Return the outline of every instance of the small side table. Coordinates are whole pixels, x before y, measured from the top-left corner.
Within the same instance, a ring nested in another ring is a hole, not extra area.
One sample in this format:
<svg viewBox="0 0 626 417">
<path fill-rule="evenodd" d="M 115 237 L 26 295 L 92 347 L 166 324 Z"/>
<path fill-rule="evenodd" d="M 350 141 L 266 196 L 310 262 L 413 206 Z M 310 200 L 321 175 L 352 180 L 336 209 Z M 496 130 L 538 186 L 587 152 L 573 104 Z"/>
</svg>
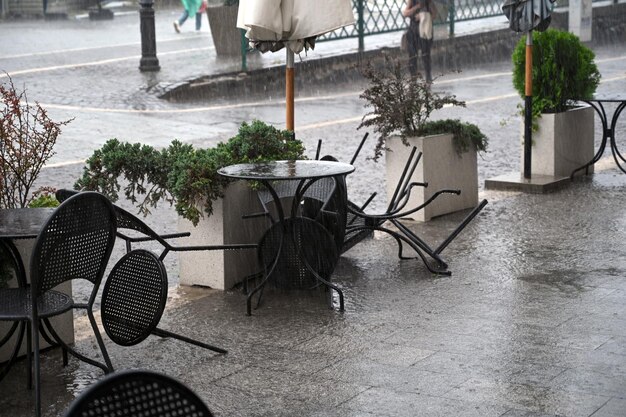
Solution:
<svg viewBox="0 0 626 417">
<path fill-rule="evenodd" d="M 619 151 L 616 143 L 615 130 L 619 116 L 626 107 L 626 96 L 620 95 L 608 97 L 602 96 L 596 96 L 592 99 L 586 100 L 578 100 L 585 102 L 594 108 L 600 119 L 602 124 L 602 140 L 599 148 L 593 159 L 584 165 L 572 171 L 570 178 L 574 178 L 575 173 L 584 169 L 586 174 L 588 174 L 588 167 L 599 161 L 605 150 L 608 140 L 615 161 L 618 167 L 622 172 L 626 173 L 626 159 Z M 610 123 L 604 106 L 609 103 L 616 104 Z"/>
</svg>

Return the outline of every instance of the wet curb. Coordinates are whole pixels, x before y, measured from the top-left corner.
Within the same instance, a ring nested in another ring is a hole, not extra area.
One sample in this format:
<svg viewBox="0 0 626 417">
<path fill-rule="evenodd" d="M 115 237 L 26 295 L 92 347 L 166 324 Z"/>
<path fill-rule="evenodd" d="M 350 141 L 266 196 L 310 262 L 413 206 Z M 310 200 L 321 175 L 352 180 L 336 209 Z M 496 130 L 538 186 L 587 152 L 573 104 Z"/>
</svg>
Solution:
<svg viewBox="0 0 626 417">
<path fill-rule="evenodd" d="M 159 98 L 175 102 L 215 99 L 235 96 L 240 97 L 271 94 L 275 96 L 285 93 L 284 66 L 280 65 L 246 72 L 235 72 L 206 76 L 159 88 Z M 434 73 L 444 73 L 482 65 L 488 62 L 500 61 L 510 59 L 513 48 L 522 36 L 506 28 L 491 31 L 435 40 L 432 51 L 433 67 Z M 341 84 L 362 80 L 361 69 L 367 62 L 377 66 L 383 65 L 386 57 L 402 60 L 406 60 L 406 55 L 397 47 L 385 48 L 359 53 L 352 53 L 299 62 L 297 66 L 296 87 L 298 91 L 308 93 L 321 83 Z M 599 44 L 622 39 L 626 33 L 626 3 L 593 9 L 593 43 Z M 568 24 L 568 12 L 554 12 L 551 27 L 566 29 Z"/>
<path fill-rule="evenodd" d="M 252 70 L 245 72 L 235 72 L 201 77 L 164 88 L 159 97 L 171 101 L 180 102 L 211 98 L 257 95 L 269 92 L 276 95 L 284 91 L 284 65 Z M 433 72 L 443 72 L 459 70 L 465 67 L 478 65 L 508 56 L 519 37 L 508 29 L 446 39 L 435 40 L 432 51 Z M 406 60 L 406 54 L 397 47 L 385 48 L 359 53 L 351 53 L 312 60 L 304 60 L 297 64 L 296 88 L 300 91 L 305 91 L 320 83 L 330 83 L 341 84 L 361 79 L 361 68 L 367 63 L 374 65 L 383 65 L 386 57 L 402 60 Z"/>
</svg>

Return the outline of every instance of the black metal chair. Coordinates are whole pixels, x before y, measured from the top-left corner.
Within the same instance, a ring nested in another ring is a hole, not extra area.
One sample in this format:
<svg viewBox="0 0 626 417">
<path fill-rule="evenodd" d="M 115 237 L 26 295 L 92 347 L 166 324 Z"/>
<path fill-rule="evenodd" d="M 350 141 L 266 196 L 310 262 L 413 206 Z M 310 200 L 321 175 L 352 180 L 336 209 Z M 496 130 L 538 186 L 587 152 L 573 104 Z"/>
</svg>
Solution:
<svg viewBox="0 0 626 417">
<path fill-rule="evenodd" d="M 30 288 L 12 288 L 0 290 L 0 320 L 27 322 L 30 328 L 27 334 L 27 349 L 29 366 L 31 362 L 31 345 L 34 359 L 35 415 L 40 416 L 41 410 L 40 351 L 39 347 L 40 321 L 45 323 L 50 332 L 50 336 L 68 352 L 78 358 L 107 372 L 111 372 L 113 368 L 94 317 L 92 309 L 95 298 L 115 241 L 116 222 L 113 207 L 105 197 L 97 193 L 87 192 L 69 198 L 55 210 L 42 229 L 35 242 L 30 269 L 31 283 Z M 104 364 L 88 358 L 66 345 L 56 333 L 50 323 L 49 318 L 76 308 L 85 309 L 88 316 L 104 360 Z M 85 303 L 77 303 L 69 296 L 53 289 L 60 284 L 75 279 L 82 279 L 90 282 L 93 286 L 89 300 Z"/>
<path fill-rule="evenodd" d="M 138 344 L 152 334 L 161 337 L 167 337 L 176 339 L 220 353 L 227 353 L 226 350 L 167 331 L 157 328 L 166 305 L 168 288 L 167 274 L 163 263 L 156 255 L 149 251 L 141 249 L 136 249 L 128 253 L 117 262 L 110 273 L 103 290 L 101 305 L 101 318 L 106 333 L 114 343 L 124 346 L 130 346 Z"/>
<path fill-rule="evenodd" d="M 394 238 L 398 244 L 398 255 L 400 259 L 414 259 L 414 257 L 407 257 L 403 255 L 403 243 L 411 247 L 422 260 L 430 272 L 441 275 L 450 275 L 447 264 L 440 256 L 441 252 L 445 249 L 487 204 L 487 200 L 482 200 L 444 241 L 435 248 L 430 246 L 407 227 L 399 220 L 422 209 L 431 203 L 439 196 L 443 194 L 460 194 L 460 190 L 445 189 L 436 191 L 427 201 L 416 207 L 405 209 L 410 197 L 411 189 L 417 186 L 428 187 L 427 183 L 411 182 L 411 178 L 421 158 L 421 152 L 417 152 L 417 148 L 413 147 L 386 211 L 378 214 L 369 214 L 361 210 L 349 205 L 348 212 L 364 221 L 359 224 L 348 225 L 346 232 L 347 240 L 351 235 L 360 233 L 365 230 L 380 231 L 388 234 Z M 399 231 L 391 230 L 383 225 L 388 221 L 393 224 Z M 425 254 L 435 261 L 435 268 L 431 266 Z"/>
<path fill-rule="evenodd" d="M 158 417 L 213 417 L 211 411 L 193 391 L 180 382 L 168 376 L 153 372 L 137 370 L 133 370 L 111 374 L 96 383 L 81 394 L 70 406 L 64 416 L 69 417 L 139 417 L 143 416 Z"/>
</svg>

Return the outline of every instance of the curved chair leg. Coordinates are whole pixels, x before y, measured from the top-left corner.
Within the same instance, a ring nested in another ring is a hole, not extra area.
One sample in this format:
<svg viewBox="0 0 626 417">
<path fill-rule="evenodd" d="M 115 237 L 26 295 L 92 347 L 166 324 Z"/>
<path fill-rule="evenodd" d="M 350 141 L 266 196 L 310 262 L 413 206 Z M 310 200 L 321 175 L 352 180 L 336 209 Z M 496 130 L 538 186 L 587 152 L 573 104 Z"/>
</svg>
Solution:
<svg viewBox="0 0 626 417">
<path fill-rule="evenodd" d="M 252 298 L 257 291 L 262 291 L 272 273 L 273 273 L 279 261 L 282 250 L 282 246 L 284 242 L 284 235 L 281 235 L 281 238 L 277 252 L 272 264 L 259 285 L 249 292 L 247 296 L 247 315 L 250 316 L 251 314 L 251 306 Z M 257 304 L 257 309 L 260 302 L 262 292 L 261 292 L 258 299 Z"/>
<path fill-rule="evenodd" d="M 154 335 L 165 338 L 172 338 L 180 340 L 191 344 L 197 346 L 214 351 L 218 353 L 227 354 L 227 350 L 204 343 L 181 335 L 164 330 L 157 328 L 155 328 L 152 332 Z"/>
<path fill-rule="evenodd" d="M 62 350 L 63 362 L 63 366 L 68 366 L 68 357 L 67 350 L 61 345 L 60 345 L 50 336 L 46 330 L 46 327 L 48 327 L 48 331 L 50 331 L 51 323 L 48 321 L 44 321 L 42 320 L 39 325 L 40 325 L 40 334 L 49 345 L 54 346 L 60 346 Z"/>
<path fill-rule="evenodd" d="M 32 331 L 32 327 L 30 321 L 27 324 L 27 364 L 28 368 L 27 379 L 27 387 L 30 391 L 33 387 L 33 360 L 32 356 L 33 352 L 33 346 L 32 339 L 33 341 Z"/>
<path fill-rule="evenodd" d="M 49 323 L 45 323 L 49 331 L 55 341 L 65 349 L 73 356 L 80 360 L 98 368 L 102 369 L 105 373 L 113 372 L 113 368 L 110 362 L 106 349 L 102 350 L 102 345 L 100 343 L 102 340 L 96 326 L 94 330 L 97 339 L 101 349 L 105 358 L 106 365 L 103 364 L 85 356 L 79 353 L 75 350 L 67 345 L 58 335 L 51 325 Z M 94 327 L 95 319 L 91 326 Z M 44 321 L 49 321 L 48 319 L 44 319 Z"/>
<path fill-rule="evenodd" d="M 5 364 L 0 371 L 0 381 L 4 378 L 9 371 L 12 366 L 15 362 L 19 353 L 19 350 L 22 344 L 24 339 L 24 335 L 26 328 L 26 322 L 14 322 L 10 330 L 0 342 L 0 346 L 2 346 L 8 342 L 15 333 L 15 332 L 19 326 L 17 338 L 14 348 L 10 358 Z"/>
<path fill-rule="evenodd" d="M 35 417 L 41 417 L 41 386 L 40 363 L 39 340 L 39 326 L 33 323 L 29 323 L 31 329 L 32 351 L 32 356 L 34 356 L 34 368 L 29 367 L 29 375 L 31 369 L 34 369 L 35 400 Z M 28 354 L 30 357 L 30 346 L 28 346 Z"/>
<path fill-rule="evenodd" d="M 431 273 L 439 275 L 450 276 L 451 272 L 447 270 L 437 269 L 432 268 L 430 264 L 423 254 L 419 247 L 410 240 L 404 236 L 396 232 L 381 226 L 363 226 L 361 227 L 356 227 L 352 230 L 374 230 L 383 232 L 388 234 L 396 239 L 397 242 L 398 238 L 411 247 L 418 255 L 423 262 L 426 267 Z"/>
</svg>

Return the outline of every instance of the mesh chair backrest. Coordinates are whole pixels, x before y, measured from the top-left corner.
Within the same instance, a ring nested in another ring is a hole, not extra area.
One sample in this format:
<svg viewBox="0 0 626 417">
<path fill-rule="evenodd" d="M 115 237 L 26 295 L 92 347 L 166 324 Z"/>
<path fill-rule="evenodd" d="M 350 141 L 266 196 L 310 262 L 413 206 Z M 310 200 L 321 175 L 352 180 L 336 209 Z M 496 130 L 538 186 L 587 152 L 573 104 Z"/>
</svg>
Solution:
<svg viewBox="0 0 626 417">
<path fill-rule="evenodd" d="M 115 241 L 116 223 L 112 204 L 103 195 L 93 192 L 84 192 L 70 197 L 55 210 L 38 235 L 35 245 L 30 267 L 32 283 L 36 283 L 35 294 L 40 294 L 64 282 L 75 279 L 84 279 L 90 281 L 97 289 L 102 278 Z"/>
<path fill-rule="evenodd" d="M 135 216 L 120 207 L 114 205 L 117 219 L 117 229 L 131 229 L 155 238 L 159 235 L 147 226 Z M 56 191 L 55 196 L 59 202 L 63 202 L 70 197 L 79 193 L 79 191 L 64 189 L 60 189 Z"/>
<path fill-rule="evenodd" d="M 90 387 L 75 400 L 66 413 L 64 417 L 212 417 L 213 415 L 208 408 L 197 395 L 183 384 L 168 376 L 152 372 L 135 370 L 111 374 Z"/>
<path fill-rule="evenodd" d="M 79 191 L 67 189 L 59 189 L 55 192 L 55 196 L 57 200 L 61 203 L 62 203 L 70 197 L 79 193 Z"/>
<path fill-rule="evenodd" d="M 329 280 L 338 260 L 338 248 L 332 235 L 320 224 L 314 220 L 304 217 L 286 218 L 283 223 L 275 223 L 266 231 L 259 243 L 259 259 L 262 266 L 267 270 L 271 267 L 280 249 L 280 258 L 274 270 L 274 283 L 281 288 L 306 288 L 313 287 L 319 284 L 304 263 L 305 262 L 322 278 Z M 282 244 L 282 239 L 291 239 L 290 244 Z"/>
<path fill-rule="evenodd" d="M 168 284 L 166 272 L 162 262 L 151 252 L 144 250 L 133 250 L 120 259 L 109 275 L 104 287 L 101 305 L 101 313 L 104 329 L 111 340 L 120 345 L 127 346 L 138 344 L 150 335 L 159 323 L 166 304 Z"/>
</svg>

